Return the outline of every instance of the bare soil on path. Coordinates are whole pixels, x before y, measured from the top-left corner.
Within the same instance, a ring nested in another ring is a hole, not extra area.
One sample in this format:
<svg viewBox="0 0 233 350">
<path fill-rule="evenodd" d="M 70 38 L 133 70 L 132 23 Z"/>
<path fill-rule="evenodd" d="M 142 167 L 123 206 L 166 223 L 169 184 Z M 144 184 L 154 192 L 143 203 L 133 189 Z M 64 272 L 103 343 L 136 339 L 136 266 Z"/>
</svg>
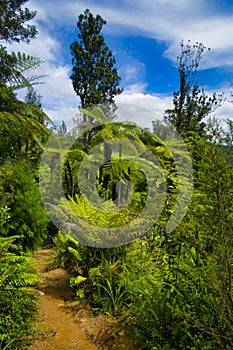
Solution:
<svg viewBox="0 0 233 350">
<path fill-rule="evenodd" d="M 47 249 L 39 249 L 35 256 L 36 262 L 35 267 L 41 279 L 41 281 L 37 287 L 39 296 L 37 328 L 41 331 L 41 335 L 36 335 L 28 349 L 29 350 L 68 350 L 72 349 L 83 350 L 94 350 L 98 349 L 107 350 L 136 350 L 133 340 L 125 334 L 124 329 L 119 325 L 117 321 L 111 319 L 105 315 L 94 316 L 91 311 L 90 307 L 86 302 L 75 301 L 74 295 L 72 290 L 69 286 L 69 277 L 64 269 L 60 268 L 47 271 L 47 260 L 51 254 L 51 250 Z"/>
</svg>

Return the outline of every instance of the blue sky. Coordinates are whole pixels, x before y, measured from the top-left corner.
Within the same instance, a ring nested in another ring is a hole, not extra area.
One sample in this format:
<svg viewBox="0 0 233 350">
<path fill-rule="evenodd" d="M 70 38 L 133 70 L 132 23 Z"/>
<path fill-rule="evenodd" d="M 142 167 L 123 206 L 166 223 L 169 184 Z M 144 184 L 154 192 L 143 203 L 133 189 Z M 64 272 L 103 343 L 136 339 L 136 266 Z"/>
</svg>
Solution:
<svg viewBox="0 0 233 350">
<path fill-rule="evenodd" d="M 77 33 L 76 23 L 79 14 L 87 8 L 94 14 L 100 14 L 107 22 L 102 32 L 108 45 L 116 57 L 118 72 L 122 79 L 121 84 L 125 91 L 116 99 L 120 106 L 119 113 L 119 119 L 130 119 L 136 121 L 139 125 L 151 127 L 151 120 L 162 119 L 164 109 L 172 107 L 172 93 L 178 89 L 179 82 L 176 64 L 176 58 L 179 53 L 181 40 L 194 42 L 201 42 L 212 50 L 202 59 L 200 76 L 205 85 L 206 93 L 223 92 L 230 101 L 231 89 L 230 82 L 233 78 L 233 0 L 227 0 L 121 0 L 29 0 L 26 6 L 33 10 L 37 10 L 37 15 L 34 21 L 40 34 L 28 45 L 22 43 L 9 45 L 10 50 L 27 52 L 46 61 L 37 71 L 50 76 L 45 79 L 45 84 L 37 86 L 37 90 L 43 97 L 43 105 L 44 109 L 52 119 L 58 121 L 70 119 L 78 112 L 79 100 L 73 89 L 69 78 L 72 67 L 71 63 L 70 44 L 76 39 Z M 214 113 L 220 118 L 233 118 L 233 105 L 227 101 Z M 151 110 L 146 114 L 144 109 Z"/>
</svg>

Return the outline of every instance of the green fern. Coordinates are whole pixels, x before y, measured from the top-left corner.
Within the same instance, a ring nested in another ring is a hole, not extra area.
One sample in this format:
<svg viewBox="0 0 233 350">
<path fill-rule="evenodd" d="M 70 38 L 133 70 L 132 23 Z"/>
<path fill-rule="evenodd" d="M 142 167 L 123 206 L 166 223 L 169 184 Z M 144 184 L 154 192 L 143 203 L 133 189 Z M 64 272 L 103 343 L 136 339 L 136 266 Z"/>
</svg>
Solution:
<svg viewBox="0 0 233 350">
<path fill-rule="evenodd" d="M 30 87 L 33 85 L 40 83 L 41 79 L 46 77 L 46 75 L 37 75 L 26 77 L 25 75 L 29 70 L 33 70 L 40 66 L 43 61 L 38 58 L 19 52 L 18 53 L 12 52 L 11 54 L 7 54 L 7 59 L 5 63 L 10 72 L 7 77 L 5 81 L 12 90 L 20 89 L 26 87 Z"/>
<path fill-rule="evenodd" d="M 58 233 L 53 239 L 54 244 L 53 253 L 52 257 L 48 260 L 48 269 L 53 269 L 59 267 L 65 267 L 67 270 L 72 271 L 79 271 L 78 266 L 78 262 L 81 261 L 81 256 L 79 252 L 79 244 L 77 241 L 66 235 L 65 235 L 59 231 Z"/>
<path fill-rule="evenodd" d="M 36 310 L 36 292 L 32 286 L 38 283 L 39 278 L 31 266 L 34 260 L 29 257 L 16 255 L 10 252 L 14 240 L 18 238 L 16 235 L 15 237 L 5 238 L 0 237 L 0 318 L 0 348 L 12 350 L 17 349 L 23 349 L 27 341 L 27 337 L 33 332 L 33 328 L 31 327 Z"/>
</svg>

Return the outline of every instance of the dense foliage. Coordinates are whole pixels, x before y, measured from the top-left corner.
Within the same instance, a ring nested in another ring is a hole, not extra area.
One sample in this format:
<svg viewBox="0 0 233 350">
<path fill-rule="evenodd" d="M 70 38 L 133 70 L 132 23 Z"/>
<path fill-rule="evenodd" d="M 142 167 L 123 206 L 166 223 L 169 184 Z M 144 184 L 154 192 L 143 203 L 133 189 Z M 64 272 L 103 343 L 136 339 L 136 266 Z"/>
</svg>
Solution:
<svg viewBox="0 0 233 350">
<path fill-rule="evenodd" d="M 222 102 L 222 96 L 215 93 L 210 97 L 206 94 L 203 86 L 200 86 L 198 79 L 198 68 L 202 57 L 206 54 L 207 48 L 201 43 L 197 43 L 191 46 L 190 41 L 186 44 L 182 41 L 180 45 L 181 47 L 181 52 L 177 59 L 177 65 L 179 76 L 179 91 L 174 92 L 173 103 L 173 108 L 165 111 L 165 120 L 176 128 L 178 132 L 186 132 L 191 130 L 203 135 L 204 131 L 205 125 L 204 119 L 211 112 Z"/>
</svg>

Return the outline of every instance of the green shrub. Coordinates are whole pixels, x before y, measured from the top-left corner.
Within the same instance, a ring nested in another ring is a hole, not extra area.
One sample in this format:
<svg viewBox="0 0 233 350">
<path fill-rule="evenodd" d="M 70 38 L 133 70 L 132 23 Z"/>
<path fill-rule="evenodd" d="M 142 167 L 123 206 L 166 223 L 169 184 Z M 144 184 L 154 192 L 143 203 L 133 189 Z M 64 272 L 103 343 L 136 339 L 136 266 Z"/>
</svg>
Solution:
<svg viewBox="0 0 233 350">
<path fill-rule="evenodd" d="M 78 267 L 80 260 L 81 262 L 81 257 L 78 251 L 80 244 L 75 240 L 66 235 L 62 234 L 59 230 L 57 234 L 57 235 L 53 237 L 53 254 L 51 258 L 49 259 L 48 264 L 48 268 L 51 269 L 61 267 L 65 268 L 69 272 L 72 274 L 78 271 Z"/>
<path fill-rule="evenodd" d="M 33 332 L 33 318 L 36 312 L 36 300 L 35 291 L 31 286 L 38 282 L 38 276 L 32 268 L 32 259 L 25 256 L 18 256 L 9 252 L 10 248 L 17 237 L 5 238 L 0 237 L 0 349 L 15 350 L 24 349 L 28 343 L 29 337 Z"/>
<path fill-rule="evenodd" d="M 6 235 L 12 236 L 16 235 L 20 236 L 18 241 L 22 247 L 24 251 L 35 251 L 43 241 L 46 236 L 46 230 L 49 219 L 45 210 L 42 202 L 38 184 L 36 183 L 35 176 L 35 171 L 33 171 L 31 165 L 26 160 L 22 160 L 10 167 L 9 171 L 10 175 L 4 180 L 4 191 L 10 193 L 11 197 L 9 206 L 11 211 L 11 219 L 6 226 Z"/>
</svg>

